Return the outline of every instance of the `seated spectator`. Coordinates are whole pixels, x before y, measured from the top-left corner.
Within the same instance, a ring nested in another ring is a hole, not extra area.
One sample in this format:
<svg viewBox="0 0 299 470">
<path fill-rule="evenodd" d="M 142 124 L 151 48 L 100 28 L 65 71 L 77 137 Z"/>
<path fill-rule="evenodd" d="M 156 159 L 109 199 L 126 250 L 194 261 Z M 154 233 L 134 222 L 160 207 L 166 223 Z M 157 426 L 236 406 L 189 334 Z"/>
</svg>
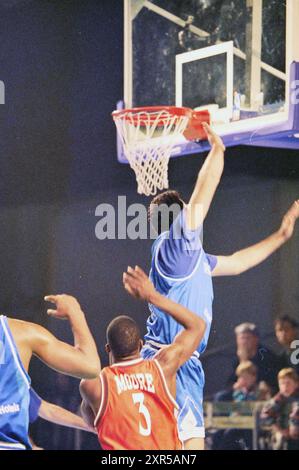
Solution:
<svg viewBox="0 0 299 470">
<path fill-rule="evenodd" d="M 291 357 L 294 350 L 291 346 L 294 341 L 299 339 L 298 324 L 296 321 L 287 315 L 276 318 L 274 324 L 275 328 L 275 332 L 278 343 L 282 346 L 283 350 L 279 357 L 280 363 L 280 368 L 287 368 L 291 367 L 295 369 L 298 375 L 299 373 L 299 364 L 294 364 Z"/>
<path fill-rule="evenodd" d="M 266 399 L 271 397 L 270 390 L 264 382 L 257 383 L 257 367 L 250 361 L 246 361 L 241 363 L 240 363 L 236 370 L 237 382 L 233 385 L 232 400 L 236 402 L 243 401 L 255 401 L 259 400 L 262 401 Z"/>
<path fill-rule="evenodd" d="M 257 367 L 250 361 L 244 361 L 237 366 L 235 374 L 237 378 L 237 380 L 229 390 L 218 392 L 215 396 L 215 401 L 254 401 L 258 399 L 259 392 L 258 388 L 257 377 Z"/>
<path fill-rule="evenodd" d="M 269 389 L 265 388 L 265 385 L 261 388 L 257 381 L 257 367 L 250 361 L 244 361 L 237 367 L 236 372 L 237 380 L 230 391 L 219 393 L 215 396 L 216 401 L 231 401 L 236 402 L 251 401 L 264 400 L 266 396 L 269 399 Z M 214 434 L 213 441 L 213 449 L 231 450 L 250 449 L 252 448 L 252 431 L 244 429 L 228 429 L 224 431 L 219 431 Z M 265 390 L 267 393 L 265 396 Z"/>
<path fill-rule="evenodd" d="M 285 441 L 287 449 L 299 450 L 299 378 L 295 370 L 291 368 L 285 368 L 280 371 L 278 375 L 279 393 L 267 404 L 264 407 L 261 414 L 261 424 L 271 426 L 273 434 L 281 441 L 281 446 Z"/>
<path fill-rule="evenodd" d="M 242 323 L 235 328 L 237 351 L 236 353 L 237 357 L 233 364 L 234 372 L 238 364 L 247 361 L 252 361 L 257 368 L 257 378 L 258 382 L 264 382 L 273 389 L 273 391 L 277 390 L 277 374 L 279 370 L 279 362 L 278 358 L 271 350 L 260 343 L 259 333 L 255 324 L 251 323 Z M 235 371 L 230 377 L 229 384 L 235 383 L 236 379 Z"/>
</svg>

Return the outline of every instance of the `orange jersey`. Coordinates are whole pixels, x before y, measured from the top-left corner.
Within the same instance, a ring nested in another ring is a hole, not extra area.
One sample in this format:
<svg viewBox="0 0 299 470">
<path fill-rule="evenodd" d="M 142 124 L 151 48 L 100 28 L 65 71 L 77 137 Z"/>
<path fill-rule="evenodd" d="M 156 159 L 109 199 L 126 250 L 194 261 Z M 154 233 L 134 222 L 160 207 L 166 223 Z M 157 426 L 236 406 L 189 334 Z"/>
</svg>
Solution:
<svg viewBox="0 0 299 470">
<path fill-rule="evenodd" d="M 131 361 L 115 364 L 102 370 L 100 377 L 101 381 L 102 394 L 100 408 L 95 423 L 101 447 L 106 450 L 178 450 L 183 448 L 178 436 L 177 421 L 178 406 L 169 392 L 163 372 L 157 360 L 144 360 L 140 358 Z"/>
</svg>

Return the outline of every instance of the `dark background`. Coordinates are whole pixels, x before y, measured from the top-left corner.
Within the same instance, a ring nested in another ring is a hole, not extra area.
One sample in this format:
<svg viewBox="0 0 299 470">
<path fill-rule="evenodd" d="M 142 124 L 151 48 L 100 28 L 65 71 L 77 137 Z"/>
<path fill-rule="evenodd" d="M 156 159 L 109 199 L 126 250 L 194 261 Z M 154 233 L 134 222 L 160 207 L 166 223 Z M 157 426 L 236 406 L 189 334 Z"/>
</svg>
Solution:
<svg viewBox="0 0 299 470">
<path fill-rule="evenodd" d="M 123 94 L 123 21 L 121 0 L 50 1 L 46 0 L 1 0 L 0 5 L 0 78 L 6 85 L 6 104 L 0 106 L 0 153 L 1 163 L 0 186 L 1 222 L 0 242 L 1 260 L 0 309 L 8 315 L 43 324 L 61 338 L 72 341 L 68 325 L 46 318 L 43 296 L 48 293 L 67 292 L 78 297 L 87 315 L 104 363 L 105 328 L 110 319 L 121 313 L 131 314 L 143 327 L 147 313 L 146 306 L 129 298 L 122 289 L 121 274 L 128 264 L 139 264 L 148 270 L 150 259 L 150 241 L 111 240 L 100 241 L 95 237 L 96 206 L 103 202 L 117 205 L 117 195 L 126 195 L 128 202 L 149 202 L 137 195 L 134 175 L 130 169 L 117 163 L 115 129 L 110 114 Z M 240 147 L 226 150 L 226 171 L 205 225 L 204 244 L 207 251 L 217 254 L 228 254 L 266 236 L 278 227 L 283 213 L 298 195 L 299 160 L 297 151 Z M 215 280 L 214 321 L 208 350 L 203 360 L 206 373 L 206 393 L 210 394 L 223 386 L 230 371 L 231 355 L 234 349 L 234 325 L 246 320 L 257 322 L 266 343 L 274 346 L 272 322 L 275 315 L 285 313 L 298 317 L 299 235 L 298 229 L 292 240 L 263 265 L 239 277 Z M 79 405 L 78 381 L 62 378 L 35 360 L 31 369 L 33 385 L 42 397 L 73 409 Z M 172 160 L 170 164 L 170 184 L 188 198 L 204 157 L 200 155 Z M 78 444 L 78 435 L 40 421 L 33 428 L 33 435 L 39 444 L 47 448 L 70 448 Z M 96 447 L 95 439 L 85 436 L 84 447 Z"/>
</svg>

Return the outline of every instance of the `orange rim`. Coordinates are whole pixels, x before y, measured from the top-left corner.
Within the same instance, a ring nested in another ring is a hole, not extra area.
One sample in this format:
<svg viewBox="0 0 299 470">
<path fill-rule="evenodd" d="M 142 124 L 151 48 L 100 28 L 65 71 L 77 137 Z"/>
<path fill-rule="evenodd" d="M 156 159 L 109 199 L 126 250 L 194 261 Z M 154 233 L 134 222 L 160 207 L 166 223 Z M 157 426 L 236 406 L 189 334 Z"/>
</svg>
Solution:
<svg viewBox="0 0 299 470">
<path fill-rule="evenodd" d="M 139 107 L 113 111 L 112 116 L 115 121 L 121 119 L 129 121 L 134 125 L 141 125 L 152 124 L 156 123 L 156 126 L 159 127 L 164 125 L 169 116 L 160 118 L 157 122 L 157 113 L 164 111 L 170 115 L 174 117 L 180 118 L 185 116 L 191 118 L 193 114 L 193 110 L 191 108 L 171 106 L 152 106 L 148 107 Z M 142 113 L 144 113 L 144 120 L 142 117 Z"/>
</svg>

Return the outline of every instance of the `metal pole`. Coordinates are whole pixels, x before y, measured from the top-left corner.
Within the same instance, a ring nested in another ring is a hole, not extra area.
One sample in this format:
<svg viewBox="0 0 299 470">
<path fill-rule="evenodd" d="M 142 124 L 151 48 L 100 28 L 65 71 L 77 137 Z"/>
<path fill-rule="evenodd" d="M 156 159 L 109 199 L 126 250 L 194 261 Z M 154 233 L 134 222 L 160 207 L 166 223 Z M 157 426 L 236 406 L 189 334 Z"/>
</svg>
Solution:
<svg viewBox="0 0 299 470">
<path fill-rule="evenodd" d="M 287 0 L 286 7 L 286 74 L 287 78 L 286 83 L 286 102 L 288 106 L 289 101 L 290 85 L 290 67 L 292 62 L 295 61 L 299 62 L 299 0 Z"/>
<path fill-rule="evenodd" d="M 124 107 L 128 108 L 132 107 L 133 95 L 133 38 L 132 25 L 131 4 L 131 0 L 124 0 Z"/>
<path fill-rule="evenodd" d="M 253 110 L 257 110 L 259 106 L 259 97 L 261 90 L 261 59 L 262 37 L 262 0 L 247 0 L 247 16 L 248 14 L 246 29 L 246 54 L 245 77 L 245 92 L 247 105 Z"/>
<path fill-rule="evenodd" d="M 258 405 L 255 405 L 253 408 L 253 416 L 254 420 L 253 433 L 253 438 L 252 442 L 253 446 L 253 450 L 258 450 L 258 440 L 259 422 L 259 409 Z"/>
</svg>

